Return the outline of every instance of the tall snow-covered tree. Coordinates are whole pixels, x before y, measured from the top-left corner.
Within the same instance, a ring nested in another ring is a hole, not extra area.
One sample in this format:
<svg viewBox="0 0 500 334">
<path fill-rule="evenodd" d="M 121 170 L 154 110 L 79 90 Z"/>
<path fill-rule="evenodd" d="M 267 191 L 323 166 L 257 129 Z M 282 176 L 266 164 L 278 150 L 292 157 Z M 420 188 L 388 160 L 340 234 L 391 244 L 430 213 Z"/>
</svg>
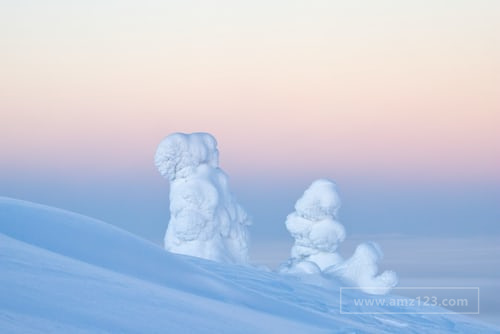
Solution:
<svg viewBox="0 0 500 334">
<path fill-rule="evenodd" d="M 229 189 L 227 175 L 218 167 L 218 156 L 217 143 L 214 137 L 207 133 L 194 133 L 190 134 L 174 133 L 162 140 L 157 149 L 155 157 L 155 163 L 161 175 L 170 180 L 170 219 L 165 238 L 165 249 L 172 252 L 194 256 L 221 262 L 236 263 L 246 263 L 248 259 L 248 236 L 247 227 L 251 222 L 245 210 L 239 205 Z"/>
</svg>

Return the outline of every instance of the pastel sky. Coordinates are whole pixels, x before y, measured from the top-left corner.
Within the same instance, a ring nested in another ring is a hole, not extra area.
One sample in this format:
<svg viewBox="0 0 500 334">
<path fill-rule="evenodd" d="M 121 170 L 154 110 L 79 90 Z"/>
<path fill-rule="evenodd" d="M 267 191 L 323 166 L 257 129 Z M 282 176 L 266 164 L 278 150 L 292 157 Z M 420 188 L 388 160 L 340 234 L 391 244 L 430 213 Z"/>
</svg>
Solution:
<svg viewBox="0 0 500 334">
<path fill-rule="evenodd" d="M 482 0 L 468 1 L 196 1 L 49 1 L 9 0 L 0 2 L 0 195 L 29 199 L 96 216 L 158 241 L 168 221 L 168 185 L 156 172 L 151 158 L 161 138 L 172 132 L 207 131 L 218 138 L 222 167 L 230 176 L 236 193 L 255 214 L 258 234 L 284 235 L 283 223 L 296 198 L 315 177 L 336 179 L 343 195 L 347 228 L 355 232 L 414 233 L 425 231 L 466 233 L 472 229 L 485 233 L 500 233 L 500 2 Z M 380 232 L 372 222 L 379 219 Z"/>
</svg>

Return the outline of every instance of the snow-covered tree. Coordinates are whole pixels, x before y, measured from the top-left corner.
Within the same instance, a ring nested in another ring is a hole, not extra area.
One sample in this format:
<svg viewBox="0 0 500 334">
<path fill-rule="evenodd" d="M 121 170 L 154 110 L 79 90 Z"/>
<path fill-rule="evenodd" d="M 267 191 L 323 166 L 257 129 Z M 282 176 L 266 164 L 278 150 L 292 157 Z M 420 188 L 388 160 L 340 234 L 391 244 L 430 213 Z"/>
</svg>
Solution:
<svg viewBox="0 0 500 334">
<path fill-rule="evenodd" d="M 172 252 L 208 259 L 220 262 L 237 263 L 246 263 L 248 259 L 248 237 L 247 226 L 251 224 L 249 217 L 244 210 L 237 202 L 229 190 L 227 175 L 218 166 L 218 156 L 217 143 L 214 137 L 207 133 L 196 133 L 190 134 L 174 133 L 162 140 L 157 149 L 155 157 L 155 163 L 161 175 L 170 180 L 170 219 L 165 238 L 165 249 Z"/>
<path fill-rule="evenodd" d="M 328 180 L 321 179 L 312 183 L 295 205 L 295 211 L 288 216 L 286 222 L 286 227 L 291 234 L 295 241 L 291 251 L 290 269 L 302 262 L 311 262 L 316 265 L 322 270 L 338 263 L 342 260 L 341 256 L 336 252 L 338 246 L 345 238 L 345 230 L 342 224 L 337 221 L 337 213 L 340 207 L 340 200 L 334 183 Z M 299 267 L 305 267 L 301 263 Z M 308 270 L 311 270 L 308 264 Z"/>
<path fill-rule="evenodd" d="M 378 268 L 377 263 L 382 257 L 382 252 L 377 244 L 372 242 L 360 244 L 350 259 L 344 260 L 337 252 L 338 245 L 344 241 L 346 234 L 343 225 L 337 221 L 338 213 L 341 204 L 334 182 L 324 179 L 320 179 L 313 182 L 296 203 L 294 212 L 287 216 L 286 226 L 295 241 L 291 251 L 291 259 L 280 268 L 281 272 L 292 274 L 323 274 L 327 276 L 334 276 L 347 284 L 357 286 L 367 293 L 376 294 L 384 294 L 397 284 L 398 280 L 396 273 L 392 271 L 386 271 L 377 276 Z"/>
</svg>

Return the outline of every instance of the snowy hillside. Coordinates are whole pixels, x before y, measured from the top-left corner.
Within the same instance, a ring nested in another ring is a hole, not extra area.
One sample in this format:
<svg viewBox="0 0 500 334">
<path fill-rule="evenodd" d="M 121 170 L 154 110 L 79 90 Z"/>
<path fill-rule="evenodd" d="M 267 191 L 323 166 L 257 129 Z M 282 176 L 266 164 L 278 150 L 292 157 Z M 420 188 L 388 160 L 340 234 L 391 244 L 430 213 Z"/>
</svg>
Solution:
<svg viewBox="0 0 500 334">
<path fill-rule="evenodd" d="M 492 333 L 499 331 L 460 315 L 390 314 L 340 314 L 339 284 L 334 281 L 323 281 L 319 275 L 313 279 L 322 286 L 307 284 L 301 279 L 247 266 L 217 263 L 207 260 L 169 253 L 157 246 L 110 225 L 84 216 L 45 206 L 7 198 L 0 198 L 0 333 L 76 333 L 80 332 L 151 333 L 323 333 L 449 332 Z M 351 291 L 342 297 L 342 310 L 361 312 L 363 308 L 353 306 L 352 298 L 376 298 L 357 291 Z M 384 307 L 372 306 L 369 311 L 385 312 Z M 405 311 L 418 311 L 414 307 Z"/>
</svg>

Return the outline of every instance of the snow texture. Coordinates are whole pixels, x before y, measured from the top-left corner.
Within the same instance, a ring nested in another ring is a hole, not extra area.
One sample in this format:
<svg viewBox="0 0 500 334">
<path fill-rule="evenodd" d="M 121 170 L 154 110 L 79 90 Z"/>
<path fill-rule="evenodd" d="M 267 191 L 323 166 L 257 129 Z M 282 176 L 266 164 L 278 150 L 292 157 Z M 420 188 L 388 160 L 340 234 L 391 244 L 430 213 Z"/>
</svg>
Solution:
<svg viewBox="0 0 500 334">
<path fill-rule="evenodd" d="M 291 251 L 291 259 L 280 268 L 280 272 L 290 274 L 319 274 L 323 273 L 327 276 L 339 278 L 343 282 L 349 285 L 360 287 L 363 291 L 372 294 L 387 294 L 398 282 L 398 277 L 394 271 L 386 271 L 377 276 L 378 269 L 377 262 L 382 259 L 382 252 L 379 246 L 373 242 L 360 244 L 351 258 L 344 260 L 337 252 L 338 245 L 343 242 L 346 235 L 344 227 L 336 220 L 341 204 L 334 182 L 324 179 L 320 179 L 313 182 L 296 203 L 294 212 L 287 217 L 286 226 L 295 241 Z"/>
<path fill-rule="evenodd" d="M 23 201 L 0 197 L 0 333 L 266 333 L 498 333 L 499 329 L 459 315 L 380 314 L 375 317 L 364 314 L 339 313 L 340 303 L 344 312 L 361 312 L 362 308 L 354 306 L 354 300 L 368 296 L 358 291 L 347 291 L 339 301 L 339 285 L 332 284 L 331 290 L 304 283 L 296 278 L 244 266 L 225 264 L 170 253 L 151 243 L 103 222 L 71 212 Z M 398 311 L 416 313 L 423 310 L 416 307 L 399 307 Z M 382 313 L 392 310 L 375 304 L 369 311 Z M 424 310 L 445 311 L 436 306 Z"/>
<path fill-rule="evenodd" d="M 218 166 L 218 156 L 217 143 L 214 137 L 207 133 L 197 133 L 189 134 L 175 133 L 168 136 L 159 144 L 155 157 L 155 163 L 161 175 L 170 180 L 170 219 L 165 238 L 165 249 L 171 252 L 203 258 L 220 262 L 244 264 L 248 262 L 248 236 L 247 227 L 251 222 L 245 210 L 239 205 L 229 189 L 227 176 Z"/>
</svg>

